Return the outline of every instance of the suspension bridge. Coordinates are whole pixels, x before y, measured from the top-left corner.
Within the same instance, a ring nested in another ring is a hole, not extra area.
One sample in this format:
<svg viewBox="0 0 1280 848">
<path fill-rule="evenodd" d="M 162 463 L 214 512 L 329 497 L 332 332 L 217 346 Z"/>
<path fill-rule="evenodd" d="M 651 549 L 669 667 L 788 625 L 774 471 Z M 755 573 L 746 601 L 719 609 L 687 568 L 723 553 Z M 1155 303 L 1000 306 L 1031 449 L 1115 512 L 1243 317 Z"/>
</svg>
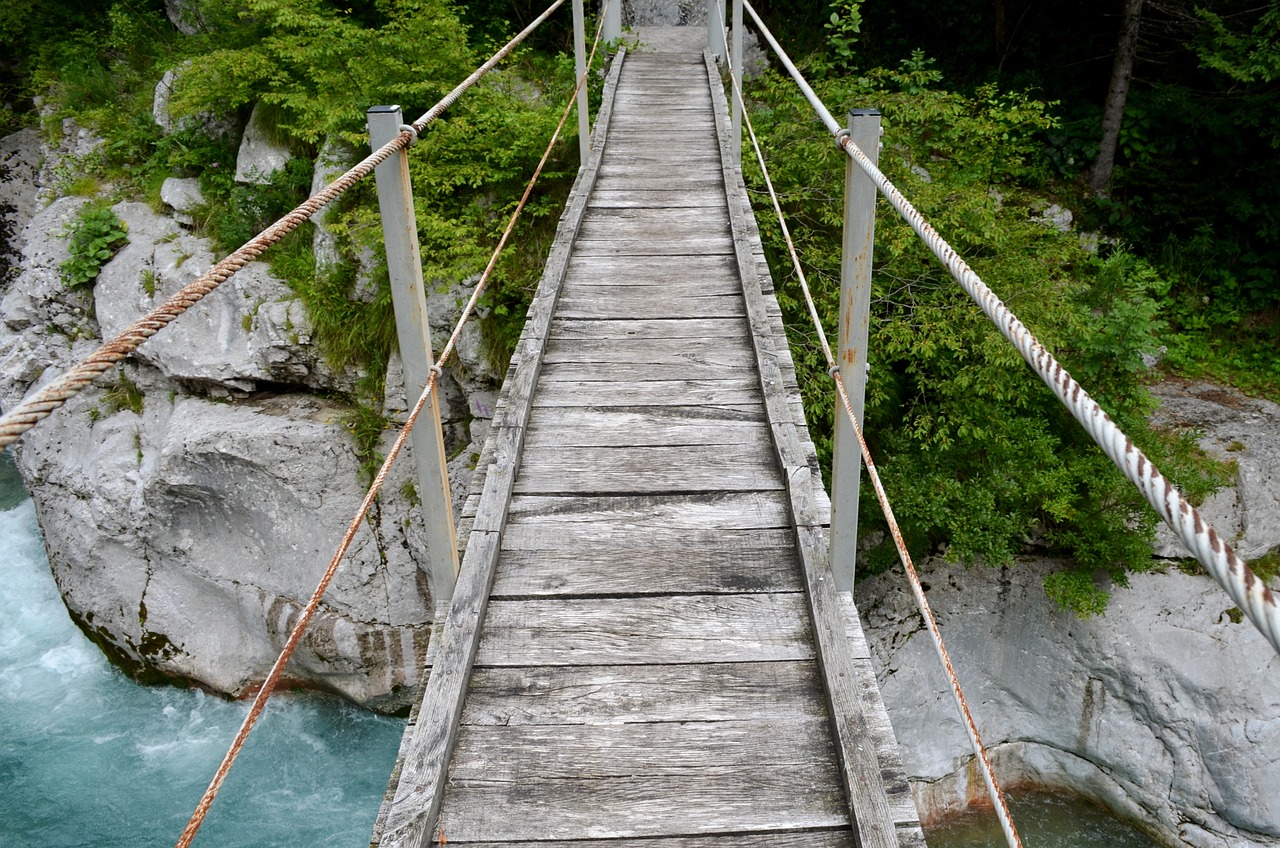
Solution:
<svg viewBox="0 0 1280 848">
<path fill-rule="evenodd" d="M 443 844 L 693 848 L 724 846 L 923 846 L 924 838 L 851 594 L 860 461 L 899 536 L 860 428 L 874 199 L 879 189 L 1279 651 L 1276 599 L 877 169 L 878 118 L 865 112 L 838 126 L 752 10 L 745 7 L 848 158 L 841 333 L 834 351 L 818 326 L 840 401 L 832 504 L 824 491 L 778 306 L 740 168 L 741 0 L 729 28 L 717 0 L 708 1 L 708 51 L 614 53 L 593 129 L 588 124 L 583 3 L 574 2 L 581 167 L 503 387 L 472 491 L 454 526 L 434 386 L 474 303 L 433 361 L 404 152 L 430 123 L 566 0 L 561 0 L 417 122 L 403 124 L 398 107 L 375 107 L 369 117 L 373 154 L 95 353 L 0 419 L 0 443 L 9 444 L 356 181 L 376 172 L 407 387 L 418 402 L 178 845 L 191 841 L 405 441 L 412 437 L 433 561 L 426 566 L 441 609 L 429 650 L 427 683 L 408 724 L 370 842 L 380 848 Z M 1010 845 L 1020 844 L 963 696 L 951 674 L 953 691 Z M 952 668 L 900 536 L 899 553 L 945 669 Z M 618 7 L 605 4 L 596 43 L 618 36 Z M 728 97 L 716 56 L 732 67 Z"/>
</svg>

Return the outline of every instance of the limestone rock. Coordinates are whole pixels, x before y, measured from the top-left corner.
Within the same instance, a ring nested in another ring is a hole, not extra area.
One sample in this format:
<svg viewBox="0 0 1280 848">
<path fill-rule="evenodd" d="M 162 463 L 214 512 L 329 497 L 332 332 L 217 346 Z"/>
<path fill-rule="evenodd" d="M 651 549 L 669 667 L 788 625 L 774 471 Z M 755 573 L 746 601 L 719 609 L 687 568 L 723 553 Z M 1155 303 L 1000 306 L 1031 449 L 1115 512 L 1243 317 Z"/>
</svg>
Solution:
<svg viewBox="0 0 1280 848">
<path fill-rule="evenodd" d="M 1051 204 L 1037 214 L 1032 216 L 1032 220 L 1053 228 L 1063 233 L 1070 233 L 1073 228 L 1073 212 L 1057 204 Z"/>
<path fill-rule="evenodd" d="M 340 408 L 314 397 L 280 396 L 248 403 L 224 404 L 148 390 L 140 416 L 127 408 L 112 412 L 97 387 L 71 401 L 67 408 L 25 437 L 19 463 L 33 487 L 54 573 L 72 616 L 126 666 L 137 665 L 237 695 L 265 676 L 363 494 L 355 459 L 339 419 Z M 385 710 L 405 706 L 417 685 L 433 614 L 432 601 L 416 562 L 426 560 L 417 522 L 402 498 L 388 497 L 360 532 L 289 672 L 292 678 Z M 393 492 L 411 465 L 405 464 L 387 487 Z M 134 374 L 139 385 L 152 384 L 158 375 Z"/>
<path fill-rule="evenodd" d="M 348 170 L 354 159 L 354 151 L 337 139 L 329 136 L 323 143 L 315 161 L 311 191 L 313 196 Z M 335 235 L 327 228 L 326 222 L 331 206 L 324 206 L 310 218 L 315 226 L 313 241 L 313 250 L 318 274 L 335 267 L 341 260 Z"/>
<path fill-rule="evenodd" d="M 69 258 L 66 235 L 67 229 L 87 201 L 83 198 L 69 197 L 60 199 L 34 215 L 24 232 L 20 273 L 4 291 L 0 303 L 0 320 L 12 331 L 30 330 L 38 336 L 60 334 L 68 338 L 96 335 L 97 327 L 92 315 L 92 297 L 88 289 L 70 289 L 62 280 L 61 264 Z"/>
<path fill-rule="evenodd" d="M 270 182 L 271 175 L 285 166 L 292 156 L 287 147 L 271 139 L 269 124 L 261 104 L 254 107 L 240 143 L 236 164 L 235 180 L 242 183 L 265 184 Z"/>
<path fill-rule="evenodd" d="M 164 4 L 166 14 L 172 24 L 184 35 L 194 35 L 207 29 L 206 23 L 200 13 L 199 3 L 194 0 L 165 0 Z"/>
<path fill-rule="evenodd" d="M 1234 604 L 1210 578 L 1175 572 L 1131 575 L 1131 588 L 1114 588 L 1106 616 L 1082 620 L 1057 610 L 1044 594 L 1041 580 L 1054 563 L 1035 559 L 1008 569 L 959 568 L 931 560 L 919 569 L 970 706 L 1003 781 L 1072 789 L 1132 819 L 1154 825 L 1167 841 L 1203 848 L 1280 845 L 1280 668 L 1280 658 L 1248 623 L 1235 624 L 1227 612 Z M 882 689 L 923 818 L 931 819 L 985 795 L 938 661 L 899 571 L 861 578 L 856 593 L 877 662 Z"/>
<path fill-rule="evenodd" d="M 198 178 L 184 178 L 172 177 L 165 180 L 161 186 L 160 197 L 164 203 L 174 210 L 174 219 L 188 227 L 194 223 L 193 213 L 205 203 L 205 199 L 200 189 Z"/>
<path fill-rule="evenodd" d="M 1236 484 L 1209 497 L 1200 508 L 1202 515 L 1248 561 L 1280 549 L 1280 404 L 1206 383 L 1170 380 L 1153 387 L 1153 393 L 1162 400 L 1154 422 L 1180 428 L 1192 428 L 1201 433 L 1200 445 L 1210 456 L 1237 464 Z M 1168 558 L 1185 558 L 1191 556 L 1171 529 L 1161 524 L 1157 531 L 1156 556 Z"/>
<path fill-rule="evenodd" d="M 184 130 L 196 130 L 216 140 L 223 139 L 233 146 L 239 143 L 241 132 L 240 121 L 234 113 L 226 114 L 219 114 L 208 112 L 178 119 L 172 117 L 169 106 L 175 85 L 179 77 L 191 63 L 187 61 L 177 68 L 167 70 L 155 87 L 153 100 L 152 115 L 157 124 L 163 128 L 166 133 Z"/>
<path fill-rule="evenodd" d="M 37 210 L 37 181 L 42 155 L 40 137 L 35 129 L 27 128 L 0 139 L 0 282 L 4 279 L 22 249 L 22 233 L 27 223 Z"/>
<path fill-rule="evenodd" d="M 284 284 L 272 276 L 264 263 L 254 262 L 243 269 L 138 350 L 136 357 L 156 366 L 169 378 L 190 383 L 217 384 L 238 391 L 252 391 L 259 382 L 350 392 L 357 375 L 332 371 L 311 343 L 309 320 L 303 307 Z M 154 213 L 145 204 L 126 202 L 112 208 L 129 227 L 130 243 L 103 267 L 94 289 L 96 313 L 105 337 L 111 337 L 207 271 L 215 262 L 208 241 L 183 232 L 171 219 Z"/>
</svg>

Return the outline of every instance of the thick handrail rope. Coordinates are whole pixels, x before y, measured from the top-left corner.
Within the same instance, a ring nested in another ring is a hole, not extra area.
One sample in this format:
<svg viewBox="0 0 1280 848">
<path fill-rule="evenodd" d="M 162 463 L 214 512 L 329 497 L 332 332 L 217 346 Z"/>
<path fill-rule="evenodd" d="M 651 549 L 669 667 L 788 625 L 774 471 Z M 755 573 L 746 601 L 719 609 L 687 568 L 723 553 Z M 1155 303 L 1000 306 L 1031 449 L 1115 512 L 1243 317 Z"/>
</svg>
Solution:
<svg viewBox="0 0 1280 848">
<path fill-rule="evenodd" d="M 149 313 L 139 318 L 115 337 L 32 396 L 25 399 L 0 419 L 0 449 L 12 443 L 179 316 L 357 182 L 365 177 L 390 156 L 408 147 L 421 131 L 504 58 L 566 0 L 555 0 L 551 6 L 434 106 L 389 142 L 315 194 Z"/>
<path fill-rule="evenodd" d="M 746 8 L 843 150 L 875 184 L 879 190 L 1025 360 L 1154 509 L 1269 642 L 1280 654 L 1280 603 L 1265 582 L 1256 576 L 1246 563 L 1075 380 L 883 174 L 845 134 L 768 31 L 750 5 L 743 0 Z"/>
<path fill-rule="evenodd" d="M 735 96 L 739 99 L 745 124 L 800 285 L 825 358 L 845 412 L 857 437 L 865 465 L 908 578 L 916 604 L 929 630 L 931 639 L 948 681 L 956 707 L 961 716 L 974 753 L 981 765 L 981 771 L 1001 827 L 1010 848 L 1022 848 L 1022 844 L 1002 790 L 959 682 L 941 634 L 908 550 L 848 395 L 787 224 L 741 91 L 731 74 Z"/>
<path fill-rule="evenodd" d="M 600 39 L 603 22 L 603 13 L 587 65 L 588 71 L 580 77 L 556 128 L 490 259 L 448 340 L 430 371 L 426 386 L 414 406 L 342 539 L 318 585 L 296 623 L 280 654 L 256 695 L 253 703 L 219 767 L 176 844 L 176 848 L 189 848 L 238 755 L 275 689 L 286 665 L 294 652 L 366 516 L 410 434 L 411 430 L 437 384 L 444 365 L 454 350 L 463 329 L 489 280 L 492 272 L 536 184 L 585 82 Z"/>
</svg>

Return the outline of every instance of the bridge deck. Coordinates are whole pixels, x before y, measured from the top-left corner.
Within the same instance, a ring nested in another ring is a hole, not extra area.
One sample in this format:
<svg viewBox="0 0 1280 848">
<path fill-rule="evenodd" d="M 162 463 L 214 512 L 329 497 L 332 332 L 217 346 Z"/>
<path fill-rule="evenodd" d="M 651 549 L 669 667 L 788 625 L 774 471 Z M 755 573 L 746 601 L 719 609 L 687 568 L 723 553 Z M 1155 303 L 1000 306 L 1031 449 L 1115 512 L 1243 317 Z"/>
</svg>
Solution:
<svg viewBox="0 0 1280 848">
<path fill-rule="evenodd" d="M 559 280 L 535 301 L 486 457 L 485 494 L 473 499 L 474 529 L 424 702 L 408 734 L 375 841 L 385 846 L 433 841 L 478 844 L 589 840 L 617 847 L 642 837 L 651 846 L 761 845 L 854 846 L 847 783 L 858 781 L 841 727 L 871 732 L 860 708 L 827 694 L 831 675 L 852 677 L 848 642 L 824 649 L 812 597 L 817 586 L 796 531 L 794 473 L 812 490 L 811 445 L 801 467 L 780 465 L 774 431 L 779 408 L 793 422 L 796 402 L 775 379 L 771 397 L 762 390 L 758 331 L 764 301 L 743 284 L 743 236 L 725 180 L 716 108 L 724 103 L 700 54 L 631 55 L 614 73 L 597 128 L 599 150 L 562 225 Z M 862 827 L 896 845 L 895 827 L 915 838 L 913 809 L 889 819 L 879 773 L 870 775 L 885 824 Z M 862 738 L 860 747 L 886 746 L 884 721 L 877 739 Z M 480 561 L 490 576 L 468 579 Z"/>
</svg>

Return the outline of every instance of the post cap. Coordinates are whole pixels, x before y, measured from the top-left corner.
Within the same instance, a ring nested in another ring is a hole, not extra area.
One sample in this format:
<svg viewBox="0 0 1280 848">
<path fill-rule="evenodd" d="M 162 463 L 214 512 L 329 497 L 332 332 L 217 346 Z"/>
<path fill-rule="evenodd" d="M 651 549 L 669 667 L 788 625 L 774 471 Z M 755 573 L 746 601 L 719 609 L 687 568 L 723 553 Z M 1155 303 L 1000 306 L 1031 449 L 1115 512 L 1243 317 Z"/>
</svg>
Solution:
<svg viewBox="0 0 1280 848">
<path fill-rule="evenodd" d="M 374 114 L 395 113 L 401 111 L 401 107 L 398 105 L 377 105 L 369 108 L 366 114 Z"/>
<path fill-rule="evenodd" d="M 878 109 L 872 108 L 866 108 L 864 109 L 852 109 L 848 110 L 848 115 L 851 117 L 880 117 L 881 113 Z"/>
</svg>

